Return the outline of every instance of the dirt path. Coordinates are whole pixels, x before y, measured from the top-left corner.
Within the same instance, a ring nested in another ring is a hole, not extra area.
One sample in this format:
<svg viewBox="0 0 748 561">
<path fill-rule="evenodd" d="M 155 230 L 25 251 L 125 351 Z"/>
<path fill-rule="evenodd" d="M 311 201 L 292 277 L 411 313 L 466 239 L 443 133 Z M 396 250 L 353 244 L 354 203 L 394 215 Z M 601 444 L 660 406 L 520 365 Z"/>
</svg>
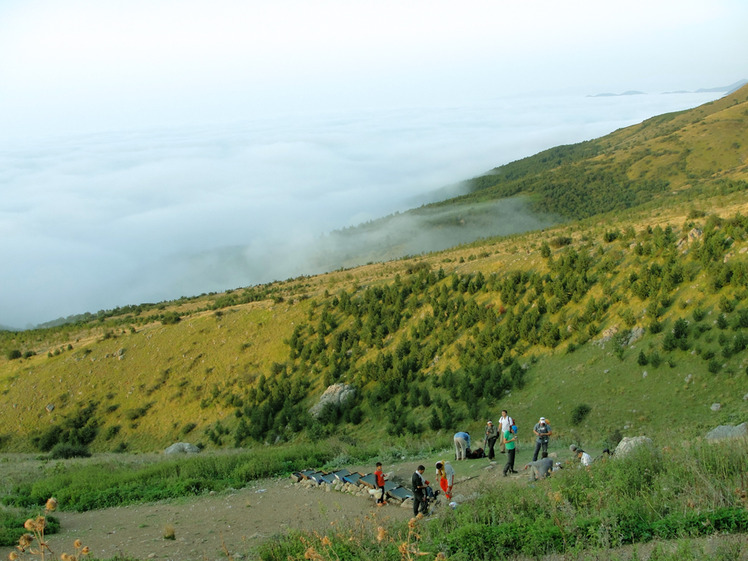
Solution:
<svg viewBox="0 0 748 561">
<path fill-rule="evenodd" d="M 73 541 L 80 538 L 96 558 L 107 559 L 117 556 L 142 560 L 209 561 L 227 558 L 224 548 L 238 559 L 266 538 L 295 529 L 316 531 L 323 534 L 331 529 L 358 523 L 379 524 L 388 520 L 406 520 L 412 517 L 412 509 L 391 505 L 378 508 L 371 499 L 334 491 L 325 491 L 323 487 L 310 489 L 293 483 L 288 477 L 258 481 L 244 489 L 145 505 L 133 505 L 82 513 L 68 512 L 55 512 L 61 523 L 60 532 L 48 538 L 57 559 L 62 552 L 73 553 Z M 481 480 L 487 481 L 500 473 L 500 469 L 486 469 L 487 461 L 483 460 L 480 466 L 470 466 L 481 474 L 457 477 L 455 500 L 463 500 L 477 489 Z M 390 473 L 402 481 L 409 481 L 413 468 L 409 465 L 391 466 Z M 163 538 L 168 525 L 174 530 L 174 540 Z M 12 548 L 0 548 L 0 559 L 6 559 Z"/>
</svg>

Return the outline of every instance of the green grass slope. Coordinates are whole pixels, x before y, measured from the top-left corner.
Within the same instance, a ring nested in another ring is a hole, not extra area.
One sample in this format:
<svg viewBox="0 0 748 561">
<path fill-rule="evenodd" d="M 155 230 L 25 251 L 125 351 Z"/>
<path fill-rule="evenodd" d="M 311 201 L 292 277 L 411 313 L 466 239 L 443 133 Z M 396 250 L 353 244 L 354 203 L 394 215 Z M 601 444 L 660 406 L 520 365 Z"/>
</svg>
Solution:
<svg viewBox="0 0 748 561">
<path fill-rule="evenodd" d="M 590 143 L 556 149 L 502 168 L 475 189 L 473 200 L 521 193 L 546 210 L 582 219 L 552 229 L 486 240 L 427 255 L 158 304 L 142 304 L 81 317 L 77 323 L 17 333 L 0 332 L 0 451 L 48 451 L 60 446 L 87 447 L 94 451 L 153 451 L 182 439 L 213 449 L 317 441 L 332 437 L 367 443 L 391 443 L 411 439 L 447 439 L 456 428 L 479 434 L 485 421 L 506 407 L 520 422 L 521 438 L 529 440 L 536 417 L 549 416 L 560 439 L 601 446 L 631 435 L 667 436 L 680 424 L 692 431 L 748 421 L 748 304 L 748 231 L 746 187 L 748 88 L 695 110 L 655 118 Z M 356 396 L 345 405 L 328 407 L 316 418 L 308 411 L 331 383 L 350 384 Z"/>
<path fill-rule="evenodd" d="M 748 128 L 745 121 L 748 116 L 748 86 L 729 95 L 694 109 L 652 117 L 640 124 L 625 128 L 598 139 L 572 145 L 556 147 L 495 169 L 491 173 L 471 180 L 471 194 L 460 197 L 459 202 L 484 201 L 522 194 L 534 196 L 536 211 L 554 213 L 573 219 L 585 218 L 604 212 L 623 210 L 647 203 L 666 204 L 671 200 L 706 193 L 712 194 L 738 188 L 734 183 L 748 180 Z"/>
</svg>

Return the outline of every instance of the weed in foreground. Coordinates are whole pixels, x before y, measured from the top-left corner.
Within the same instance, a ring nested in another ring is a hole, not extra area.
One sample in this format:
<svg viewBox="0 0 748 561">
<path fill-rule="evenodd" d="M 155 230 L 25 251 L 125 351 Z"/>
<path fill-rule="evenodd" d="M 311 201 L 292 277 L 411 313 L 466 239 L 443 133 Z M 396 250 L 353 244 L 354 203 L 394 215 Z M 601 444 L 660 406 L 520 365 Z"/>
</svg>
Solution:
<svg viewBox="0 0 748 561">
<path fill-rule="evenodd" d="M 43 561 L 54 554 L 45 537 L 45 532 L 47 525 L 47 515 L 58 507 L 56 498 L 49 498 L 45 505 L 45 514 L 26 520 L 24 527 L 29 533 L 24 533 L 19 540 L 16 550 L 9 554 L 9 561 L 14 561 L 24 559 L 27 555 L 36 556 Z M 84 556 L 89 554 L 90 550 L 88 546 L 84 546 L 80 540 L 75 540 L 74 545 L 75 550 L 74 554 L 61 553 L 60 557 L 61 561 L 78 561 Z"/>
</svg>

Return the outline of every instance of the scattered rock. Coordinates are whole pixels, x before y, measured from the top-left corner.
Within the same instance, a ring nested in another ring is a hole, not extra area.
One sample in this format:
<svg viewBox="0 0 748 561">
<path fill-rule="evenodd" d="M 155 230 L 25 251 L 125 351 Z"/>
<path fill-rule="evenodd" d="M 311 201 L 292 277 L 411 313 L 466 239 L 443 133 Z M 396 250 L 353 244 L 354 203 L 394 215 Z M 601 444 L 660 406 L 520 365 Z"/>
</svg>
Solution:
<svg viewBox="0 0 748 561">
<path fill-rule="evenodd" d="M 743 423 L 737 426 L 729 425 L 721 425 L 708 432 L 705 436 L 707 440 L 716 440 L 730 438 L 738 438 L 748 436 L 748 423 Z"/>
<path fill-rule="evenodd" d="M 719 403 L 713 403 L 710 408 L 713 412 L 717 412 L 718 411 L 721 409 L 721 404 Z"/>
<path fill-rule="evenodd" d="M 317 404 L 311 407 L 309 411 L 312 416 L 317 418 L 328 404 L 336 406 L 341 406 L 348 402 L 355 394 L 356 389 L 347 384 L 333 384 L 327 388 L 320 398 Z"/>
<path fill-rule="evenodd" d="M 176 443 L 170 446 L 164 450 L 164 454 L 184 454 L 188 453 L 192 454 L 201 452 L 197 446 L 189 443 L 179 442 L 181 443 Z"/>
<path fill-rule="evenodd" d="M 652 446 L 653 444 L 652 440 L 645 436 L 640 436 L 636 437 L 624 437 L 617 446 L 614 453 L 615 457 L 623 457 L 639 446 L 643 445 Z"/>
<path fill-rule="evenodd" d="M 598 340 L 594 341 L 595 344 L 602 345 L 606 342 L 613 338 L 618 332 L 618 326 L 614 325 L 609 328 L 605 329 Z"/>
<path fill-rule="evenodd" d="M 636 327 L 631 330 L 628 339 L 626 343 L 627 347 L 631 345 L 641 338 L 644 334 L 644 327 Z"/>
</svg>

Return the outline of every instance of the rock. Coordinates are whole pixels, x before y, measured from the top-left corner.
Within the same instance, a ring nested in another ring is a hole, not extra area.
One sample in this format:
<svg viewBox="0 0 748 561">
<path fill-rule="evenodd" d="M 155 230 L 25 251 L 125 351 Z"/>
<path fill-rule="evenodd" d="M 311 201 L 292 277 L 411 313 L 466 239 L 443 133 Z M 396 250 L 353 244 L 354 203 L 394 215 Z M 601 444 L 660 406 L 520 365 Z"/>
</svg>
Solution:
<svg viewBox="0 0 748 561">
<path fill-rule="evenodd" d="M 713 403 L 710 408 L 712 411 L 716 412 L 720 410 L 721 408 L 721 404 L 719 403 Z"/>
<path fill-rule="evenodd" d="M 45 407 L 46 411 L 51 413 L 55 408 L 55 405 L 50 403 Z"/>
<path fill-rule="evenodd" d="M 341 406 L 348 402 L 355 394 L 356 390 L 352 386 L 345 384 L 333 384 L 327 388 L 315 405 L 311 407 L 309 411 L 312 416 L 317 418 L 328 404 L 336 406 Z"/>
<path fill-rule="evenodd" d="M 705 436 L 707 440 L 716 440 L 730 438 L 738 438 L 748 436 L 748 423 L 743 423 L 737 426 L 729 425 L 721 425 L 708 432 Z"/>
<path fill-rule="evenodd" d="M 631 330 L 626 345 L 629 346 L 641 338 L 644 334 L 644 328 L 640 327 L 636 327 Z"/>
<path fill-rule="evenodd" d="M 615 457 L 622 457 L 628 454 L 636 448 L 642 445 L 652 446 L 653 444 L 651 439 L 645 436 L 639 436 L 637 437 L 624 437 L 617 446 L 614 453 Z"/>
<path fill-rule="evenodd" d="M 196 446 L 189 443 L 179 442 L 181 443 L 176 443 L 170 446 L 164 450 L 164 454 L 188 454 L 186 453 L 192 454 L 199 453 L 200 449 Z"/>
<path fill-rule="evenodd" d="M 593 342 L 596 344 L 602 345 L 611 339 L 618 333 L 618 327 L 619 326 L 615 325 L 603 331 L 599 339 Z"/>
</svg>

